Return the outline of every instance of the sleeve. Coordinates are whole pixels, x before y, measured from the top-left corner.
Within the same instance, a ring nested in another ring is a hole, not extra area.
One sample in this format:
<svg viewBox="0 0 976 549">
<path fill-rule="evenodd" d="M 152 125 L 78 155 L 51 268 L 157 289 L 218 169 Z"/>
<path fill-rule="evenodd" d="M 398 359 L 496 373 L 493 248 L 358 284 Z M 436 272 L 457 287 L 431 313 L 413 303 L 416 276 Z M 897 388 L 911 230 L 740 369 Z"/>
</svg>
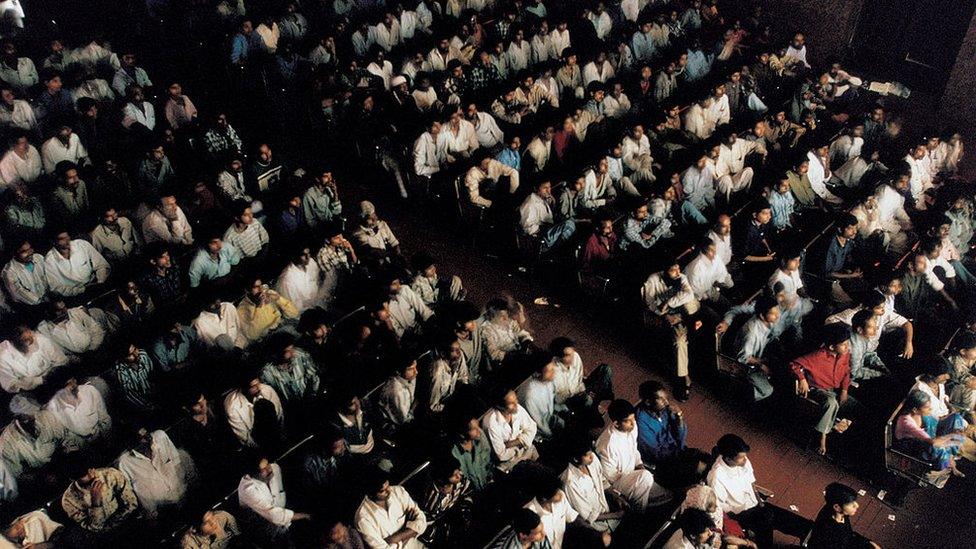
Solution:
<svg viewBox="0 0 976 549">
<path fill-rule="evenodd" d="M 101 325 L 88 313 L 83 313 L 82 322 L 91 340 L 91 345 L 92 349 L 100 347 L 104 339 L 105 332 Z"/>
<path fill-rule="evenodd" d="M 115 497 L 119 499 L 119 507 L 124 510 L 124 513 L 128 513 L 136 509 L 138 505 L 137 499 L 130 481 L 121 471 L 115 470 L 110 470 L 108 477 L 110 487 L 112 488 Z"/>
<path fill-rule="evenodd" d="M 762 357 L 754 356 L 753 354 L 754 350 L 758 348 L 758 337 L 754 330 L 749 329 L 748 325 L 744 327 L 743 340 L 736 357 L 740 362 L 745 363 L 751 358 L 759 359 Z"/>
<path fill-rule="evenodd" d="M 277 301 L 277 305 L 285 318 L 292 319 L 297 319 L 300 313 L 292 301 L 282 296 L 281 295 Z"/>
<path fill-rule="evenodd" d="M 416 503 L 405 489 L 401 487 L 397 487 L 401 504 L 405 511 L 413 510 L 416 515 L 416 519 L 406 522 L 405 527 L 415 532 L 419 535 L 424 533 L 427 528 L 427 519 L 425 514 Z"/>
<path fill-rule="evenodd" d="M 92 245 L 85 242 L 85 246 L 90 254 L 90 261 L 93 269 L 96 275 L 96 280 L 98 283 L 102 283 L 106 282 L 111 272 L 111 268 L 105 258 Z"/>
<path fill-rule="evenodd" d="M 236 393 L 231 393 L 224 402 L 225 413 L 228 424 L 235 436 L 241 444 L 247 447 L 252 447 L 254 444 L 249 430 L 239 412 L 232 409 L 233 399 Z"/>
<path fill-rule="evenodd" d="M 294 512 L 284 507 L 274 506 L 273 501 L 271 501 L 262 494 L 258 493 L 256 488 L 252 485 L 245 488 L 242 492 L 242 503 L 269 522 L 275 525 L 286 528 L 290 527 Z"/>
<path fill-rule="evenodd" d="M 790 367 L 791 371 L 798 381 L 806 381 L 805 372 L 808 368 L 808 364 L 809 360 L 808 356 L 802 356 L 791 362 Z"/>
<path fill-rule="evenodd" d="M 571 508 L 587 525 L 592 527 L 600 514 L 598 508 L 589 501 L 584 494 L 575 484 L 564 481 L 563 489 L 566 495 L 566 498 Z"/>
<path fill-rule="evenodd" d="M 417 175 L 424 176 L 430 176 L 440 171 L 439 165 L 438 167 L 425 165 L 424 141 L 419 137 L 413 146 L 414 169 Z"/>
<path fill-rule="evenodd" d="M 447 395 L 447 388 L 442 375 L 440 375 L 441 370 L 447 367 L 446 363 L 443 359 L 439 359 L 432 365 L 431 372 L 431 386 L 430 397 L 428 403 L 428 410 L 436 413 L 441 412 L 444 408 L 442 401 Z"/>
<path fill-rule="evenodd" d="M 520 407 L 517 413 L 520 415 L 525 427 L 524 431 L 519 435 L 519 439 L 527 446 L 532 446 L 538 430 L 538 426 L 537 424 L 524 408 Z"/>
<path fill-rule="evenodd" d="M 486 208 L 491 207 L 492 201 L 481 196 L 479 186 L 481 179 L 478 175 L 480 173 L 478 169 L 471 167 L 465 177 L 465 185 L 468 190 L 470 200 L 474 205 Z"/>
<path fill-rule="evenodd" d="M 71 297 L 80 293 L 80 292 L 64 283 L 63 279 L 57 275 L 57 270 L 54 264 L 49 262 L 47 258 L 45 258 L 45 278 L 50 289 L 53 293 L 68 297 Z"/>
<path fill-rule="evenodd" d="M 603 475 L 611 484 L 615 482 L 619 479 L 620 475 L 618 471 L 617 460 L 610 447 L 610 442 L 607 441 L 606 447 L 600 448 L 598 444 L 598 456 L 600 460 L 603 473 Z"/>
<path fill-rule="evenodd" d="M 684 305 L 694 300 L 694 295 L 690 285 L 685 278 L 681 284 L 681 291 L 679 292 L 668 300 L 668 308 L 675 309 Z"/>
<path fill-rule="evenodd" d="M 188 274 L 189 284 L 191 288 L 195 288 L 199 286 L 201 281 L 202 275 L 201 268 L 196 256 L 190 263 Z"/>
<path fill-rule="evenodd" d="M 398 549 L 397 546 L 389 544 L 385 541 L 385 537 L 382 532 L 374 517 L 367 513 L 362 504 L 356 512 L 354 520 L 356 530 L 358 530 L 362 536 L 365 545 L 371 549 Z"/>
<path fill-rule="evenodd" d="M 408 298 L 413 308 L 417 310 L 418 313 L 424 321 L 428 320 L 435 314 L 419 297 L 408 285 L 403 288 L 407 290 Z"/>
<path fill-rule="evenodd" d="M 537 210 L 531 206 L 531 197 L 526 199 L 526 200 L 519 209 L 520 213 L 520 225 L 522 230 L 526 235 L 533 236 L 537 235 L 540 229 L 541 223 Z"/>
<path fill-rule="evenodd" d="M 493 428 L 492 419 L 494 412 L 489 412 L 483 422 L 484 431 L 486 432 L 494 454 L 499 461 L 508 461 L 514 458 L 516 454 L 515 449 L 506 447 L 504 443 L 509 442 L 503 438 L 497 429 Z"/>
</svg>

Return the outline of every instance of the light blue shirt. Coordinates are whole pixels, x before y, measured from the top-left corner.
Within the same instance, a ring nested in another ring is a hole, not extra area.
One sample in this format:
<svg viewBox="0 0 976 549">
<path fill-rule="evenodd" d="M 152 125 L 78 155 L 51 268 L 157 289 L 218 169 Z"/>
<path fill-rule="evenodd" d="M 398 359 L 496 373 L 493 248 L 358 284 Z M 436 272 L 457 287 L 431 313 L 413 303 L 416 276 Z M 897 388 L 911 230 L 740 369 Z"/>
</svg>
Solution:
<svg viewBox="0 0 976 549">
<path fill-rule="evenodd" d="M 754 358 L 761 359 L 767 345 L 773 338 L 771 330 L 762 319 L 757 316 L 747 321 L 738 334 L 736 338 L 735 347 L 737 350 L 736 358 L 742 363 L 746 363 L 749 358 Z"/>
<path fill-rule="evenodd" d="M 642 61 L 646 61 L 652 59 L 656 53 L 656 49 L 653 41 L 651 37 L 639 31 L 633 33 L 631 47 L 635 59 Z"/>
<path fill-rule="evenodd" d="M 207 249 L 198 250 L 189 267 L 189 275 L 190 287 L 194 288 L 199 286 L 202 281 L 214 280 L 229 274 L 232 268 L 240 262 L 241 256 L 237 248 L 231 244 L 224 242 L 216 260 L 212 257 Z"/>
<path fill-rule="evenodd" d="M 556 405 L 555 400 L 555 384 L 551 381 L 543 381 L 536 376 L 532 376 L 519 386 L 517 390 L 519 401 L 538 426 L 537 437 L 548 438 L 553 437 L 553 428 L 562 424 L 561 419 L 555 415 L 557 411 L 566 409 L 565 405 Z"/>
<path fill-rule="evenodd" d="M 495 159 L 499 162 L 518 171 L 521 169 L 521 157 L 518 152 L 513 150 L 509 147 L 505 147 L 500 151 L 497 154 Z"/>
<path fill-rule="evenodd" d="M 687 54 L 688 56 L 687 61 L 683 75 L 686 81 L 691 82 L 695 82 L 705 77 L 711 69 L 712 61 L 711 57 L 707 55 L 702 51 L 698 51 L 688 50 Z"/>
<path fill-rule="evenodd" d="M 774 191 L 769 198 L 772 214 L 772 224 L 777 229 L 783 229 L 787 227 L 791 227 L 791 216 L 794 211 L 795 199 L 790 191 L 784 194 Z"/>
</svg>

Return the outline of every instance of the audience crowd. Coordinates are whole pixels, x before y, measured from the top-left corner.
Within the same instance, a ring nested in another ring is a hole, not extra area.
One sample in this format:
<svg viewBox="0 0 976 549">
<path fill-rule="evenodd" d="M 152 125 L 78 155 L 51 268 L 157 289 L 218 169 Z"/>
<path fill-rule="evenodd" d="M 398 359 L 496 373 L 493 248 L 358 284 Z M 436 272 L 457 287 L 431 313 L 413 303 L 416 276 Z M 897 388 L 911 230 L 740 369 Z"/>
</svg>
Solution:
<svg viewBox="0 0 976 549">
<path fill-rule="evenodd" d="M 65 36 L 20 11 L 0 29 L 0 131 L 9 147 L 0 157 L 2 220 L 0 503 L 3 547 L 105 547 L 110 546 L 411 548 L 424 546 L 521 548 L 638 547 L 651 540 L 666 548 L 774 547 L 774 530 L 820 548 L 879 547 L 852 530 L 858 493 L 839 483 L 825 487 L 825 505 L 813 522 L 774 504 L 757 485 L 747 440 L 729 432 L 704 451 L 687 445 L 689 425 L 680 406 L 698 380 L 710 380 L 745 413 L 785 417 L 811 450 L 844 459 L 846 446 L 880 466 L 886 422 L 893 449 L 927 464 L 921 480 L 940 488 L 976 456 L 976 340 L 973 190 L 958 172 L 965 145 L 953 128 L 908 128 L 897 98 L 880 96 L 836 59 L 815 64 L 802 33 L 776 25 L 758 2 L 707 0 L 326 0 L 161 2 L 122 7 L 132 29 L 93 23 Z M 611 365 L 586 362 L 588 351 L 566 337 L 537 341 L 524 306 L 499 287 L 485 304 L 470 302 L 454 256 L 434 257 L 425 242 L 400 242 L 381 208 L 426 208 L 429 225 L 450 224 L 480 252 L 529 275 L 548 293 L 535 304 L 574 302 L 634 312 L 646 363 L 670 382 L 644 381 L 636 403 L 617 398 Z"/>
</svg>

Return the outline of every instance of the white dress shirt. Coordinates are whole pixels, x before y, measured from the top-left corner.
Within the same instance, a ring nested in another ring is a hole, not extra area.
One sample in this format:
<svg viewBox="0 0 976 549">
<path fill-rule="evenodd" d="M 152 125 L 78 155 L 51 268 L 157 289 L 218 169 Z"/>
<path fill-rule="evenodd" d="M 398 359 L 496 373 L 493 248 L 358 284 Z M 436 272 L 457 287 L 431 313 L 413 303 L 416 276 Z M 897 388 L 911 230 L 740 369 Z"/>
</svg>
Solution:
<svg viewBox="0 0 976 549">
<path fill-rule="evenodd" d="M 496 461 L 500 462 L 499 467 L 505 470 L 511 470 L 518 461 L 533 459 L 538 455 L 533 445 L 538 427 L 526 410 L 519 404 L 516 412 L 512 415 L 511 420 L 506 420 L 504 413 L 496 408 L 490 409 L 484 416 L 482 420 L 482 426 L 488 436 Z M 513 447 L 507 448 L 504 443 L 517 439 L 524 444 L 523 448 Z"/>
<path fill-rule="evenodd" d="M 324 304 L 325 296 L 321 293 L 320 274 L 320 269 L 315 261 L 309 261 L 305 266 L 299 266 L 289 262 L 277 280 L 276 289 L 280 295 L 291 301 L 300 313 L 306 310 Z"/>
<path fill-rule="evenodd" d="M 446 153 L 445 144 L 435 141 L 429 132 L 424 132 L 415 141 L 413 150 L 414 170 L 417 175 L 424 176 L 430 176 L 440 171 L 442 163 L 446 161 Z"/>
<path fill-rule="evenodd" d="M 254 425 L 254 403 L 239 390 L 233 390 L 224 398 L 224 407 L 228 422 L 234 434 L 244 446 L 253 448 L 258 446 L 251 435 Z M 254 400 L 263 399 L 268 400 L 274 406 L 279 422 L 283 423 L 283 411 L 281 403 L 277 394 L 271 386 L 260 383 L 258 397 Z"/>
<path fill-rule="evenodd" d="M 0 342 L 0 386 L 9 393 L 16 393 L 23 390 L 31 390 L 41 385 L 49 372 L 56 368 L 67 364 L 68 359 L 56 344 L 42 334 L 34 332 L 35 341 L 24 354 L 8 340 Z"/>
<path fill-rule="evenodd" d="M 414 409 L 416 401 L 416 378 L 408 380 L 398 375 L 394 375 L 386 381 L 380 390 L 378 401 L 378 407 L 387 425 L 396 428 L 412 420 L 414 416 Z"/>
<path fill-rule="evenodd" d="M 610 487 L 603 475 L 602 465 L 598 457 L 594 453 L 592 462 L 584 468 L 570 463 L 560 477 L 567 500 L 572 507 L 579 515 L 581 519 L 589 528 L 600 531 L 607 531 L 610 526 L 607 521 L 597 521 L 599 516 L 610 511 L 609 503 L 606 497 L 606 489 Z"/>
<path fill-rule="evenodd" d="M 720 456 L 713 465 L 707 476 L 707 484 L 715 491 L 720 508 L 728 513 L 737 514 L 748 510 L 758 505 L 758 500 L 753 485 L 756 480 L 751 462 L 747 459 L 745 465 L 740 467 L 729 466 Z"/>
<path fill-rule="evenodd" d="M 59 390 L 50 400 L 45 407 L 65 429 L 65 436 L 64 445 L 66 449 L 75 450 L 82 449 L 92 440 L 97 439 L 109 433 L 112 426 L 112 421 L 109 415 L 102 395 L 94 386 L 86 383 L 77 386 L 77 394 L 72 393 L 66 388 Z"/>
<path fill-rule="evenodd" d="M 548 509 L 539 502 L 537 498 L 534 498 L 527 504 L 524 507 L 536 513 L 539 517 L 542 523 L 545 534 L 553 549 L 561 549 L 566 530 L 567 524 L 574 522 L 579 515 L 570 505 L 565 496 L 557 503 L 551 503 L 551 509 Z"/>
<path fill-rule="evenodd" d="M 426 546 L 416 537 L 394 544 L 387 544 L 384 540 L 403 528 L 408 528 L 419 535 L 425 533 L 427 526 L 427 520 L 425 514 L 402 486 L 391 485 L 389 498 L 381 505 L 365 496 L 355 513 L 354 520 L 355 527 L 362 535 L 367 547 L 379 549 L 421 549 Z M 415 520 L 407 520 L 407 511 L 413 511 L 416 515 Z"/>
<path fill-rule="evenodd" d="M 146 215 L 142 222 L 142 230 L 145 243 L 160 242 L 182 245 L 193 245 L 192 229 L 182 209 L 177 206 L 175 219 L 169 220 L 162 212 L 155 208 Z"/>
<path fill-rule="evenodd" d="M 811 187 L 818 196 L 825 201 L 834 204 L 839 204 L 843 202 L 842 200 L 827 189 L 826 183 L 832 175 L 828 167 L 824 165 L 820 158 L 811 151 L 806 154 L 809 161 L 809 168 L 807 174 Z"/>
<path fill-rule="evenodd" d="M 458 383 L 469 383 L 469 372 L 466 359 L 462 353 L 458 363 L 452 367 L 447 359 L 438 359 L 431 365 L 431 392 L 429 404 L 429 409 L 433 412 L 438 413 L 444 410 L 446 402 L 454 392 Z"/>
<path fill-rule="evenodd" d="M 542 225 L 553 223 L 553 217 L 552 210 L 553 202 L 545 200 L 536 193 L 532 193 L 526 197 L 519 209 L 520 219 L 520 225 L 524 234 L 531 236 L 538 236 Z"/>
<path fill-rule="evenodd" d="M 67 297 L 80 295 L 85 291 L 88 285 L 106 282 L 111 271 L 110 266 L 101 254 L 87 241 L 76 239 L 71 241 L 69 257 L 65 258 L 56 248 L 52 248 L 45 256 L 45 273 L 50 291 Z"/>
<path fill-rule="evenodd" d="M 637 447 L 638 432 L 636 427 L 629 432 L 621 431 L 612 425 L 608 425 L 604 430 L 596 442 L 596 452 L 600 459 L 604 476 L 615 490 L 619 491 L 624 497 L 640 510 L 646 509 L 648 506 L 669 498 L 668 492 L 654 483 L 653 473 L 642 468 L 643 462 Z"/>
<path fill-rule="evenodd" d="M 97 350 L 101 345 L 104 339 L 105 331 L 102 325 L 92 317 L 84 307 L 75 307 L 67 310 L 67 318 L 60 322 L 54 323 L 48 320 L 42 321 L 37 328 L 37 332 L 43 334 L 60 347 L 66 355 L 76 355 Z"/>
<path fill-rule="evenodd" d="M 193 321 L 193 326 L 203 344 L 213 347 L 218 336 L 226 335 L 239 349 L 247 346 L 247 341 L 239 327 L 237 309 L 231 302 L 221 302 L 220 315 L 207 311 L 201 311 L 200 315 Z"/>
<path fill-rule="evenodd" d="M 286 508 L 287 500 L 280 467 L 276 462 L 270 465 L 273 471 L 272 477 L 267 481 L 253 478 L 249 475 L 245 475 L 241 480 L 238 486 L 238 495 L 239 505 L 250 510 L 274 525 L 284 528 L 289 528 L 295 512 Z"/>
<path fill-rule="evenodd" d="M 486 112 L 477 112 L 477 125 L 474 125 L 477 139 L 481 147 L 489 149 L 502 142 L 504 138 L 504 134 L 498 126 L 493 116 Z"/>
<path fill-rule="evenodd" d="M 693 292 L 699 300 L 718 298 L 719 290 L 715 287 L 716 283 L 725 288 L 732 288 L 733 280 L 725 265 L 717 255 L 714 259 L 710 259 L 701 253 L 685 266 L 685 274 Z"/>
<path fill-rule="evenodd" d="M 29 144 L 25 158 L 20 157 L 13 149 L 9 150 L 0 160 L 0 188 L 5 188 L 18 182 L 27 183 L 33 183 L 40 177 L 42 170 L 42 159 L 40 154 L 36 148 Z"/>
<path fill-rule="evenodd" d="M 133 490 L 141 507 L 152 514 L 159 508 L 173 506 L 181 503 L 189 485 L 196 478 L 196 469 L 191 458 L 187 452 L 177 449 L 167 434 L 161 430 L 155 430 L 151 435 L 152 458 L 148 457 L 133 449 L 123 452 L 118 460 L 118 467 L 131 481 Z"/>
<path fill-rule="evenodd" d="M 580 355 L 575 351 L 568 365 L 559 360 L 552 360 L 555 370 L 555 375 L 553 380 L 555 391 L 555 403 L 562 404 L 571 398 L 586 391 L 583 377 L 583 364 Z"/>
<path fill-rule="evenodd" d="M 41 153 L 44 169 L 47 174 L 54 174 L 57 164 L 63 161 L 70 161 L 80 166 L 88 162 L 88 153 L 77 134 L 71 133 L 66 147 L 57 136 L 50 138 L 42 144 Z"/>
<path fill-rule="evenodd" d="M 715 244 L 717 251 L 716 257 L 721 260 L 723 264 L 728 265 L 731 261 L 732 256 L 731 239 L 730 235 L 721 236 L 711 230 L 708 234 L 709 239 Z"/>
<path fill-rule="evenodd" d="M 34 253 L 30 262 L 33 267 L 30 271 L 25 264 L 12 258 L 4 267 L 1 274 L 5 287 L 13 301 L 27 305 L 36 305 L 44 301 L 48 290 L 47 278 L 45 274 L 44 259 L 40 254 Z"/>
</svg>

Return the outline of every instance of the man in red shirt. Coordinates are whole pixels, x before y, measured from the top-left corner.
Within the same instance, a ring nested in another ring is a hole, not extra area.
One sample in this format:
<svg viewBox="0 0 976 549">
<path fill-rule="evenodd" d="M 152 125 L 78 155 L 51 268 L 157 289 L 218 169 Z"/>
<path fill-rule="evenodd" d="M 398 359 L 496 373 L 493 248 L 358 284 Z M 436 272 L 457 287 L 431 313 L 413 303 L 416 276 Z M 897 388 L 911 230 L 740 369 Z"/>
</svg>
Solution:
<svg viewBox="0 0 976 549">
<path fill-rule="evenodd" d="M 617 236 L 614 230 L 612 217 L 603 216 L 598 221 L 593 234 L 591 234 L 585 245 L 581 259 L 581 266 L 583 271 L 588 274 L 607 275 L 612 269 L 612 264 L 617 248 Z"/>
<path fill-rule="evenodd" d="M 839 416 L 850 416 L 858 404 L 848 393 L 851 380 L 850 365 L 850 331 L 848 326 L 839 322 L 825 326 L 825 341 L 822 347 L 813 352 L 798 358 L 791 363 L 791 368 L 798 381 L 798 394 L 803 397 L 808 397 L 820 404 L 822 414 L 814 428 L 820 434 L 819 451 L 821 455 L 826 454 L 827 434 L 833 430 L 842 433 L 852 424 L 849 419 L 838 420 Z"/>
</svg>

